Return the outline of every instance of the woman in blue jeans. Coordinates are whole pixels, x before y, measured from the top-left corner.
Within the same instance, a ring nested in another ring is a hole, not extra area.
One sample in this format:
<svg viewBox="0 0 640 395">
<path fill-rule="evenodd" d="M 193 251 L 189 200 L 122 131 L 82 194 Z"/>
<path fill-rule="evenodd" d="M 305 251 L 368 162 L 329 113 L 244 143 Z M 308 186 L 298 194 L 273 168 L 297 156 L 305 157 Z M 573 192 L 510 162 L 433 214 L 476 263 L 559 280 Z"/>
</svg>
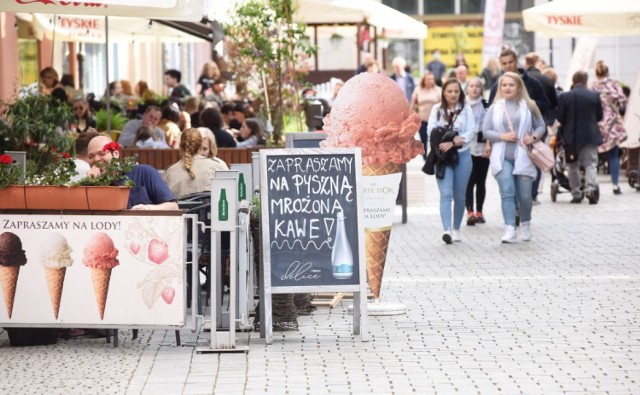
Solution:
<svg viewBox="0 0 640 395">
<path fill-rule="evenodd" d="M 444 230 L 442 240 L 447 244 L 461 241 L 460 228 L 465 209 L 466 189 L 472 167 L 472 163 L 469 148 L 469 144 L 475 136 L 475 118 L 471 109 L 465 102 L 465 97 L 460 84 L 456 79 L 450 79 L 443 84 L 441 101 L 432 108 L 429 118 L 427 132 L 430 139 L 432 130 L 438 126 L 446 126 L 450 125 L 457 134 L 452 141 L 441 142 L 437 148 L 442 152 L 446 152 L 452 149 L 458 149 L 458 160 L 456 164 L 446 166 L 443 178 L 438 178 L 437 183 L 440 193 L 440 215 Z M 452 200 L 453 202 L 453 222 L 452 219 Z"/>
<path fill-rule="evenodd" d="M 485 115 L 483 130 L 483 136 L 493 143 L 490 159 L 490 168 L 499 185 L 502 212 L 505 225 L 505 235 L 501 238 L 502 243 L 517 243 L 516 228 L 516 196 L 520 206 L 521 232 L 521 239 L 528 242 L 531 238 L 532 184 L 536 176 L 536 168 L 527 155 L 526 146 L 540 139 L 544 133 L 545 123 L 535 102 L 530 99 L 521 77 L 517 73 L 507 72 L 499 79 L 496 99 Z"/>
</svg>

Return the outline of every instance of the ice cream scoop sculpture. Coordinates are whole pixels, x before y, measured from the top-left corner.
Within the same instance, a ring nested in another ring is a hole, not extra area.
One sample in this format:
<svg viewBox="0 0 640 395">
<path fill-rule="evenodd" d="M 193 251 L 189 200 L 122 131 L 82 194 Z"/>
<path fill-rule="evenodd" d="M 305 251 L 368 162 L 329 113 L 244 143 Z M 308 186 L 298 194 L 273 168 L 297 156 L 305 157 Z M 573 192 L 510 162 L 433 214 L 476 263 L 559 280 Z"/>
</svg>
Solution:
<svg viewBox="0 0 640 395">
<path fill-rule="evenodd" d="M 22 243 L 19 237 L 13 233 L 9 232 L 0 234 L 0 285 L 2 286 L 4 301 L 9 319 L 12 315 L 20 267 L 26 264 L 27 260 L 25 252 L 22 248 Z"/>
<path fill-rule="evenodd" d="M 425 152 L 421 142 L 415 139 L 421 120 L 419 116 L 411 110 L 401 89 L 393 80 L 384 74 L 372 73 L 361 73 L 347 81 L 340 91 L 332 106 L 331 111 L 324 119 L 324 130 L 327 134 L 327 139 L 321 143 L 321 147 L 361 147 L 363 166 L 363 176 L 386 176 L 398 174 L 393 180 L 397 189 L 401 176 L 401 165 L 408 162 L 416 156 Z M 379 222 L 375 224 L 368 224 L 365 216 L 365 242 L 369 285 L 375 298 L 379 299 L 382 278 L 385 264 L 393 217 L 382 227 Z M 392 214 L 396 196 L 393 195 L 389 210 Z"/>
<path fill-rule="evenodd" d="M 83 259 L 84 265 L 90 268 L 95 296 L 98 307 L 100 318 L 103 319 L 108 293 L 111 274 L 113 268 L 120 264 L 117 256 L 119 251 L 115 247 L 113 241 L 110 236 L 105 233 L 100 232 L 93 235 L 89 242 L 84 248 Z"/>
<path fill-rule="evenodd" d="M 72 250 L 65 237 L 58 233 L 53 233 L 45 238 L 40 248 L 40 256 L 42 265 L 45 267 L 45 271 L 50 299 L 55 319 L 58 319 L 59 312 L 64 281 L 67 267 L 71 266 L 73 262 L 71 255 Z"/>
</svg>

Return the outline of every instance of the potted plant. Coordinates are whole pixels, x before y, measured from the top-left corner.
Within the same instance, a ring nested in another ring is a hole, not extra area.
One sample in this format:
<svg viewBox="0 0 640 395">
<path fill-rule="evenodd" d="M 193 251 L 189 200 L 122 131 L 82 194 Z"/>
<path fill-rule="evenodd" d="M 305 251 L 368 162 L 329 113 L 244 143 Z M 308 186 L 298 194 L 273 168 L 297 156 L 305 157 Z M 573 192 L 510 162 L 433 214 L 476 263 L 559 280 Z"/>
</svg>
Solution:
<svg viewBox="0 0 640 395">
<path fill-rule="evenodd" d="M 5 209 L 26 209 L 24 186 L 22 185 L 18 185 L 22 170 L 19 164 L 15 163 L 12 157 L 7 154 L 0 155 L 0 208 Z"/>
<path fill-rule="evenodd" d="M 73 147 L 74 135 L 70 130 L 69 126 L 74 117 L 70 107 L 47 95 L 28 95 L 10 102 L 0 101 L 0 137 L 3 141 L 3 149 L 10 151 L 25 151 L 27 158 L 27 174 L 38 174 L 42 172 L 45 166 L 52 162 L 55 152 L 69 152 Z"/>
</svg>

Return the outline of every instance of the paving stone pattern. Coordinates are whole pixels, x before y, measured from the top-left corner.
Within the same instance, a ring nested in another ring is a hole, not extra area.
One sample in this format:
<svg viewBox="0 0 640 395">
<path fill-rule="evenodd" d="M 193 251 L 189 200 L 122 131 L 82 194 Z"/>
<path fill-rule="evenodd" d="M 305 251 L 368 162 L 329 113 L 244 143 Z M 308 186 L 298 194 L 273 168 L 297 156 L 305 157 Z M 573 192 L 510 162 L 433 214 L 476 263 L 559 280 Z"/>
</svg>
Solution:
<svg viewBox="0 0 640 395">
<path fill-rule="evenodd" d="M 601 202 L 597 205 L 569 204 L 570 194 L 561 194 L 553 204 L 547 192 L 539 197 L 542 204 L 533 208 L 533 241 L 506 246 L 499 243 L 502 232 L 499 197 L 495 181 L 489 176 L 485 214 L 487 224 L 462 228 L 463 242 L 450 245 L 442 243 L 436 182 L 420 173 L 420 162 L 409 163 L 410 200 L 409 223 L 394 225 L 382 291 L 383 301 L 404 303 L 408 309 L 406 315 L 369 317 L 371 339 L 367 344 L 351 334 L 351 320 L 345 299 L 336 309 L 320 308 L 311 315 L 299 319 L 299 331 L 274 332 L 274 344 L 267 346 L 257 333 L 239 334 L 239 344 L 248 344 L 250 352 L 235 354 L 196 354 L 194 346 L 175 347 L 174 331 L 142 330 L 135 341 L 129 331 L 121 331 L 119 348 L 108 346 L 103 339 L 60 340 L 55 346 L 10 348 L 6 332 L 0 332 L 0 394 L 216 394 L 328 394 L 410 393 L 433 394 L 640 394 L 640 194 L 625 185 L 621 196 L 613 196 L 608 178 L 601 175 Z M 206 343 L 208 333 L 196 334 L 182 330 L 183 343 Z"/>
</svg>

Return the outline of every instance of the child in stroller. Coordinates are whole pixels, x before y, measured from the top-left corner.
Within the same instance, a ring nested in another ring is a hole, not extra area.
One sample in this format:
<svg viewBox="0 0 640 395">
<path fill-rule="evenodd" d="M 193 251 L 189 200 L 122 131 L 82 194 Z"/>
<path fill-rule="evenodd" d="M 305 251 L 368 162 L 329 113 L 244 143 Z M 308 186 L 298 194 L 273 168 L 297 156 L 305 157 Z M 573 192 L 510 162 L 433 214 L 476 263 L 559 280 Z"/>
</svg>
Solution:
<svg viewBox="0 0 640 395">
<path fill-rule="evenodd" d="M 551 145 L 552 147 L 555 145 L 554 151 L 555 155 L 555 163 L 550 172 L 552 177 L 551 190 L 551 198 L 552 202 L 556 202 L 558 194 L 563 192 L 571 192 L 569 181 L 569 169 L 567 165 L 564 147 L 560 142 Z M 584 190 L 585 179 L 584 176 L 584 170 L 581 166 L 580 170 L 581 176 L 580 180 L 581 186 L 581 190 Z M 599 186 L 596 186 L 595 195 L 597 202 L 599 199 Z M 560 189 L 564 189 L 564 191 Z"/>
</svg>

